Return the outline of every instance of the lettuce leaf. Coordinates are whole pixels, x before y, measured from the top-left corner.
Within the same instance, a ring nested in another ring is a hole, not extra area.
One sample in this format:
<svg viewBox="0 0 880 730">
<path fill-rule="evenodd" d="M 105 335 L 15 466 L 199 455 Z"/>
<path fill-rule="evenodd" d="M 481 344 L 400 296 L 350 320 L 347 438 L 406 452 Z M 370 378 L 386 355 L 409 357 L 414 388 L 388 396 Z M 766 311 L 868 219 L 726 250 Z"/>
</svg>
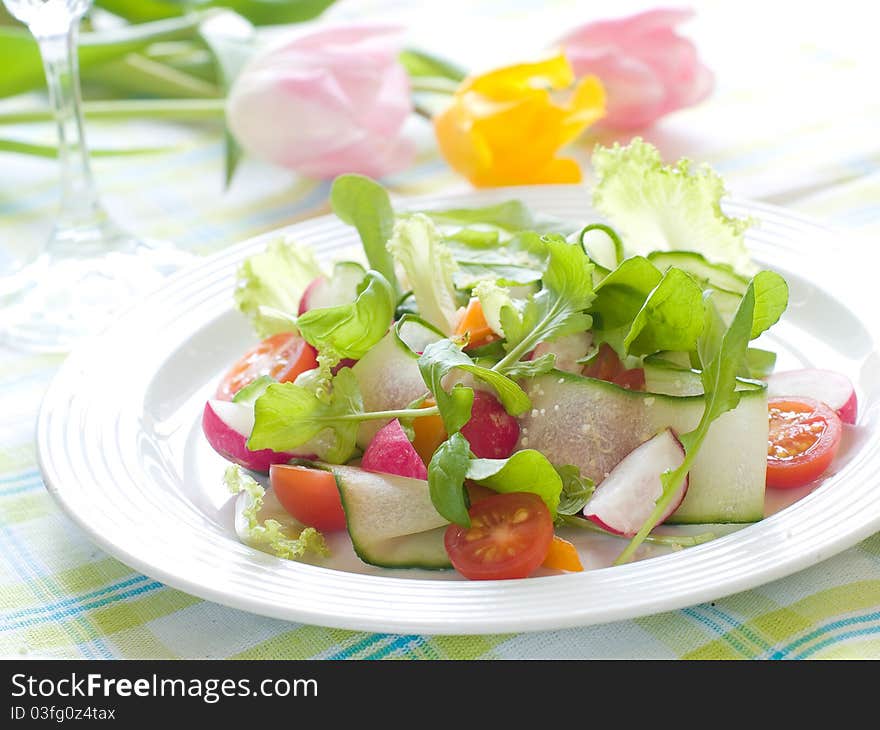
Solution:
<svg viewBox="0 0 880 730">
<path fill-rule="evenodd" d="M 516 452 L 506 459 L 471 458 L 466 474 L 467 478 L 501 493 L 518 492 L 529 492 L 538 495 L 545 503 L 553 516 L 556 515 L 563 487 L 563 481 L 559 473 L 541 452 L 531 449 L 524 449 Z"/>
<path fill-rule="evenodd" d="M 443 242 L 441 233 L 431 219 L 422 214 L 415 214 L 398 221 L 395 225 L 393 234 L 387 245 L 388 250 L 404 272 L 417 304 L 420 316 L 447 335 L 452 333 L 457 322 L 457 309 L 454 276 L 458 268 L 452 254 Z"/>
<path fill-rule="evenodd" d="M 250 257 L 240 265 L 234 297 L 238 309 L 249 318 L 259 337 L 265 337 L 284 331 L 292 331 L 292 319 L 295 315 L 303 292 L 310 282 L 322 274 L 311 250 L 301 246 L 288 239 L 271 242 L 264 252 Z"/>
<path fill-rule="evenodd" d="M 294 560 L 301 558 L 309 552 L 319 555 L 326 556 L 329 552 L 321 532 L 309 527 L 296 531 L 274 519 L 260 519 L 260 512 L 264 505 L 265 489 L 237 465 L 230 465 L 224 475 L 224 481 L 229 491 L 239 496 L 236 505 L 236 532 L 241 540 L 251 546 L 279 557 Z"/>
<path fill-rule="evenodd" d="M 627 255 L 648 253 L 657 250 L 689 250 L 701 253 L 711 262 L 730 264 L 737 272 L 749 274 L 755 270 L 745 245 L 744 234 L 753 221 L 729 217 L 722 211 L 720 203 L 726 192 L 722 178 L 705 164 L 694 169 L 688 159 L 681 159 L 674 165 L 664 165 L 658 149 L 639 138 L 634 138 L 628 146 L 597 147 L 591 159 L 597 181 L 593 193 L 593 204 L 610 222 L 621 235 Z"/>
</svg>

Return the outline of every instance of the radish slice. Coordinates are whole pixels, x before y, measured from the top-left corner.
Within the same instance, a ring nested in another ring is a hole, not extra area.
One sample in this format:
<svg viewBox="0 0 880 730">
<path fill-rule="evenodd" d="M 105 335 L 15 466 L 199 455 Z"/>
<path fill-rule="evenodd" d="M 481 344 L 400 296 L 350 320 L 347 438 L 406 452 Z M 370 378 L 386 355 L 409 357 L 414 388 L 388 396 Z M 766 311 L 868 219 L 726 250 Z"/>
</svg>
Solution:
<svg viewBox="0 0 880 730">
<path fill-rule="evenodd" d="M 418 479 L 426 480 L 428 476 L 426 466 L 407 437 L 399 421 L 394 419 L 378 431 L 363 454 L 360 467 L 366 471 L 383 473 Z"/>
<path fill-rule="evenodd" d="M 551 353 L 555 355 L 555 369 L 572 373 L 580 374 L 583 367 L 578 361 L 584 358 L 592 347 L 592 335 L 588 332 L 580 332 L 560 337 L 552 341 L 539 343 L 532 352 L 530 359 L 534 360 Z"/>
<path fill-rule="evenodd" d="M 624 457 L 602 482 L 583 510 L 584 516 L 605 529 L 627 537 L 635 535 L 649 517 L 662 493 L 661 473 L 679 467 L 685 458 L 684 448 L 671 429 L 666 429 L 640 445 Z M 684 499 L 689 484 L 686 476 L 662 517 L 661 522 L 668 518 L 678 507 Z"/>
<path fill-rule="evenodd" d="M 822 402 L 834 410 L 844 423 L 855 424 L 858 410 L 856 393 L 851 381 L 844 375 L 835 371 L 820 369 L 801 369 L 774 373 L 767 378 L 768 388 L 768 397 L 808 397 Z"/>
<path fill-rule="evenodd" d="M 294 458 L 294 454 L 278 452 L 268 449 L 254 451 L 247 448 L 246 443 L 254 424 L 254 413 L 252 404 L 215 400 L 211 400 L 206 403 L 203 414 L 202 427 L 209 444 L 224 458 L 253 471 L 267 473 L 271 465 L 277 463 L 285 463 Z"/>
</svg>

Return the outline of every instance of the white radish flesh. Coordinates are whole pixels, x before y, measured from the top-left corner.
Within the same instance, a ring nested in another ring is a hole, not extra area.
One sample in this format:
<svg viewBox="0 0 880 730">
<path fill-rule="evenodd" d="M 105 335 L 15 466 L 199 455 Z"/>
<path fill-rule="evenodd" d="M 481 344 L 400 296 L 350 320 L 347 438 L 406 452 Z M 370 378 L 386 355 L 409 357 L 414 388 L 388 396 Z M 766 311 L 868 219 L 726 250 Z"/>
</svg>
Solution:
<svg viewBox="0 0 880 730">
<path fill-rule="evenodd" d="M 680 467 L 685 457 L 684 448 L 671 429 L 666 429 L 633 450 L 618 463 L 601 483 L 583 510 L 584 516 L 607 530 L 629 537 L 635 535 L 652 513 L 663 491 L 660 477 L 663 472 Z M 662 522 L 677 509 L 683 500 L 688 486 L 688 480 L 686 476 L 658 522 Z"/>
<path fill-rule="evenodd" d="M 774 373 L 767 378 L 769 397 L 807 397 L 823 402 L 836 412 L 844 423 L 855 424 L 857 416 L 857 397 L 852 383 L 846 376 L 836 371 L 808 368 Z"/>
<path fill-rule="evenodd" d="M 531 359 L 537 359 L 547 354 L 555 354 L 555 369 L 567 372 L 580 374 L 584 366 L 577 362 L 585 357 L 592 346 L 592 335 L 588 332 L 582 332 L 562 336 L 553 341 L 541 342 L 535 347 Z"/>
<path fill-rule="evenodd" d="M 246 444 L 254 425 L 254 416 L 253 405 L 219 400 L 211 400 L 206 403 L 203 414 L 202 426 L 206 437 L 211 447 L 226 459 L 253 471 L 267 473 L 271 464 L 288 462 L 295 455 L 266 449 L 255 451 L 248 449 Z"/>
</svg>

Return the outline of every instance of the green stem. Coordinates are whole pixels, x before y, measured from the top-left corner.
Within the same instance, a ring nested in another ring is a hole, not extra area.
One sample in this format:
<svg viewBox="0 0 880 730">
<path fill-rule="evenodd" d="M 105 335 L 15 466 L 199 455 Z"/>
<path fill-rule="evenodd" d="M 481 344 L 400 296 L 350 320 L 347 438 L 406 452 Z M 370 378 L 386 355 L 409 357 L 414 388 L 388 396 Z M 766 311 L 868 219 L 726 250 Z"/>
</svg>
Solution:
<svg viewBox="0 0 880 730">
<path fill-rule="evenodd" d="M 407 409 L 380 411 L 345 415 L 329 417 L 327 420 L 334 421 L 357 421 L 402 418 L 413 418 L 426 416 L 439 415 L 439 408 L 435 406 L 431 407 L 418 409 Z"/>
<path fill-rule="evenodd" d="M 491 369 L 503 374 L 505 369 L 517 362 L 539 342 L 543 337 L 545 328 L 547 323 L 555 318 L 557 305 L 555 303 L 552 309 L 547 314 L 532 330 L 530 334 L 526 337 L 512 349 L 499 361 Z"/>
<path fill-rule="evenodd" d="M 412 92 L 426 92 L 451 95 L 458 89 L 458 83 L 450 80 L 439 77 L 416 77 L 411 79 L 410 83 Z"/>
<path fill-rule="evenodd" d="M 676 547 L 691 547 L 708 542 L 716 538 L 715 534 L 711 532 L 706 532 L 695 535 L 687 536 L 648 534 L 644 538 L 646 542 Z M 571 515 L 558 515 L 558 519 L 566 526 L 575 527 L 622 539 L 627 539 L 616 533 L 606 530 L 589 520 Z"/>
<path fill-rule="evenodd" d="M 84 115 L 88 118 L 97 120 L 138 118 L 147 119 L 183 120 L 223 119 L 225 107 L 225 99 L 188 99 L 123 100 L 88 102 L 83 104 Z M 53 121 L 53 115 L 49 109 L 25 109 L 0 113 L 0 124 L 16 124 Z"/>
</svg>

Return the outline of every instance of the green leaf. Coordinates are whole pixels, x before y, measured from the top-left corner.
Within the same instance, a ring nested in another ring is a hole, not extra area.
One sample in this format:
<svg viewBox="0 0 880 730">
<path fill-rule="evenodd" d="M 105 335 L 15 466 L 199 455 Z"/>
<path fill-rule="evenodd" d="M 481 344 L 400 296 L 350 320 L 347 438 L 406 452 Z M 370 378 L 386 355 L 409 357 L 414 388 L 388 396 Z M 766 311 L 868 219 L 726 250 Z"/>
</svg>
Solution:
<svg viewBox="0 0 880 730">
<path fill-rule="evenodd" d="M 630 329 L 623 342 L 627 354 L 644 355 L 664 350 L 679 351 L 689 351 L 695 348 L 704 324 L 703 296 L 700 286 L 687 274 L 677 268 L 670 268 L 649 296 L 633 321 Z"/>
<path fill-rule="evenodd" d="M 657 250 L 688 250 L 701 253 L 711 262 L 731 264 L 739 273 L 749 273 L 755 269 L 745 245 L 744 233 L 752 221 L 729 217 L 721 210 L 721 200 L 726 193 L 722 178 L 705 165 L 694 169 L 689 160 L 683 159 L 672 165 L 664 165 L 658 150 L 640 138 L 635 138 L 626 146 L 598 147 L 591 158 L 597 181 L 593 193 L 593 206 L 606 217 L 621 236 L 627 255 L 648 253 Z"/>
<path fill-rule="evenodd" d="M 481 240 L 473 244 L 474 236 L 469 242 L 454 235 L 446 239 L 445 243 L 459 267 L 454 276 L 455 285 L 461 289 L 470 289 L 483 281 L 493 281 L 500 285 L 523 285 L 539 281 L 547 264 L 548 255 L 546 243 L 538 233 L 529 231 L 516 234 L 508 240 L 487 248 Z"/>
<path fill-rule="evenodd" d="M 410 77 L 438 77 L 460 82 L 465 78 L 466 72 L 458 66 L 446 60 L 417 49 L 404 49 L 399 56 L 400 62 Z"/>
<path fill-rule="evenodd" d="M 604 330 L 609 330 L 631 325 L 653 290 L 661 282 L 663 275 L 652 263 L 642 256 L 634 256 L 625 260 L 605 277 L 596 287 L 596 295 L 590 307 L 590 313 L 594 316 L 597 326 Z"/>
<path fill-rule="evenodd" d="M 754 319 L 755 298 L 754 281 L 751 281 L 729 326 L 719 338 L 719 328 L 724 328 L 719 315 L 706 314 L 706 325 L 697 348 L 705 368 L 701 372 L 705 403 L 703 414 L 695 429 L 678 437 L 685 450 L 685 458 L 678 468 L 664 472 L 661 476 L 662 492 L 652 513 L 615 562 L 619 564 L 628 561 L 641 543 L 660 520 L 679 487 L 690 470 L 712 423 L 724 413 L 735 408 L 739 404 L 740 394 L 736 388 L 737 371 L 745 358 Z M 709 298 L 706 306 L 714 308 Z"/>
<path fill-rule="evenodd" d="M 555 467 L 562 481 L 562 491 L 557 509 L 557 515 L 575 515 L 581 512 L 595 490 L 595 484 L 590 478 L 581 476 L 579 467 L 571 465 Z"/>
<path fill-rule="evenodd" d="M 224 475 L 224 481 L 229 491 L 245 501 L 240 512 L 246 524 L 241 528 L 236 524 L 236 530 L 243 542 L 256 548 L 283 558 L 295 560 L 301 558 L 309 552 L 324 556 L 328 555 L 329 551 L 321 533 L 309 526 L 294 534 L 275 519 L 260 520 L 260 512 L 264 502 L 265 489 L 237 465 L 230 465 Z"/>
<path fill-rule="evenodd" d="M 322 362 L 331 366 L 346 358 L 360 359 L 385 336 L 392 321 L 395 310 L 395 297 L 390 284 L 378 271 L 369 270 L 357 290 L 357 297 L 354 302 L 333 307 L 310 309 L 297 318 L 297 325 L 304 339 L 318 349 Z"/>
<path fill-rule="evenodd" d="M 758 348 L 749 348 L 746 353 L 746 363 L 745 368 L 741 375 L 743 377 L 763 380 L 772 373 L 775 367 L 777 356 L 775 352 L 765 350 Z"/>
<path fill-rule="evenodd" d="M 589 330 L 592 321 L 590 316 L 584 313 L 594 298 L 592 279 L 593 266 L 580 247 L 560 241 L 547 241 L 549 256 L 548 264 L 542 279 L 542 289 L 526 303 L 521 314 L 511 306 L 503 306 L 499 313 L 509 353 L 492 369 L 502 372 L 542 341 L 549 341 L 564 335 Z"/>
<path fill-rule="evenodd" d="M 128 26 L 92 33 L 81 33 L 78 48 L 79 67 L 83 73 L 94 67 L 139 51 L 154 42 L 190 38 L 203 18 L 200 14 L 134 26 Z M 28 31 L 20 27 L 0 27 L 0 68 L 4 69 L 0 77 L 0 97 L 10 96 L 45 86 L 45 76 L 42 62 L 36 42 Z"/>
<path fill-rule="evenodd" d="M 505 368 L 505 374 L 511 379 L 529 378 L 549 372 L 555 367 L 556 357 L 555 353 L 548 353 L 538 358 L 530 360 L 521 360 Z"/>
<path fill-rule="evenodd" d="M 336 178 L 331 186 L 330 201 L 333 211 L 343 222 L 356 228 L 361 239 L 365 254 L 371 268 L 381 273 L 392 286 L 397 297 L 401 294 L 394 268 L 394 260 L 386 247 L 394 231 L 395 218 L 388 193 L 380 184 L 368 177 L 356 174 L 346 174 Z"/>
<path fill-rule="evenodd" d="M 429 218 L 419 213 L 400 220 L 395 224 L 392 237 L 387 244 L 387 249 L 404 272 L 408 283 L 413 292 L 421 317 L 448 335 L 453 332 L 457 321 L 457 305 L 454 278 L 457 265 L 437 228 Z"/>
<path fill-rule="evenodd" d="M 470 444 L 459 431 L 443 442 L 435 452 L 428 466 L 428 481 L 431 500 L 440 515 L 451 522 L 466 527 L 471 527 L 464 482 L 470 462 Z"/>
<path fill-rule="evenodd" d="M 290 240 L 278 240 L 269 244 L 265 252 L 251 256 L 243 262 L 239 268 L 234 298 L 238 309 L 250 319 L 258 335 L 264 337 L 282 331 L 293 331 L 284 325 L 284 320 L 272 314 L 273 310 L 292 317 L 297 312 L 301 295 L 310 282 L 321 274 L 311 249 L 299 246 Z"/>
<path fill-rule="evenodd" d="M 500 203 L 481 207 L 432 210 L 421 211 L 437 223 L 444 224 L 470 225 L 474 224 L 494 226 L 511 233 L 523 231 L 533 231 L 539 233 L 555 233 L 566 234 L 576 231 L 577 227 L 568 222 L 548 216 L 533 214 L 523 202 L 518 200 L 511 200 Z"/>
<path fill-rule="evenodd" d="M 460 347 L 448 339 L 442 339 L 427 346 L 419 358 L 418 365 L 424 381 L 433 394 L 448 433 L 453 433 L 461 428 L 470 417 L 470 404 L 468 404 L 466 418 L 462 407 L 463 400 L 457 403 L 450 400 L 453 396 L 446 393 L 442 383 L 444 376 L 456 369 L 467 372 L 491 386 L 495 391 L 500 401 L 507 411 L 513 415 L 520 415 L 532 406 L 528 397 L 519 385 L 501 373 L 476 364 L 462 351 Z"/>
<path fill-rule="evenodd" d="M 559 473 L 541 452 L 531 449 L 517 451 L 506 459 L 491 459 L 471 458 L 465 477 L 501 493 L 518 492 L 527 492 L 536 494 L 544 501 L 553 516 L 556 514 L 564 484 Z"/>
<path fill-rule="evenodd" d="M 281 452 L 293 450 L 309 442 L 320 459 L 332 463 L 345 463 L 354 453 L 358 426 L 364 411 L 356 377 L 349 368 L 344 368 L 333 378 L 330 394 L 322 398 L 310 389 L 290 382 L 271 384 L 255 403 L 255 425 L 246 446 L 251 450 L 271 449 Z"/>
<path fill-rule="evenodd" d="M 772 271 L 765 270 L 757 273 L 752 281 L 755 299 L 754 308 L 754 319 L 750 335 L 751 339 L 755 339 L 777 322 L 787 307 L 789 291 L 787 283 L 783 277 Z"/>
</svg>

